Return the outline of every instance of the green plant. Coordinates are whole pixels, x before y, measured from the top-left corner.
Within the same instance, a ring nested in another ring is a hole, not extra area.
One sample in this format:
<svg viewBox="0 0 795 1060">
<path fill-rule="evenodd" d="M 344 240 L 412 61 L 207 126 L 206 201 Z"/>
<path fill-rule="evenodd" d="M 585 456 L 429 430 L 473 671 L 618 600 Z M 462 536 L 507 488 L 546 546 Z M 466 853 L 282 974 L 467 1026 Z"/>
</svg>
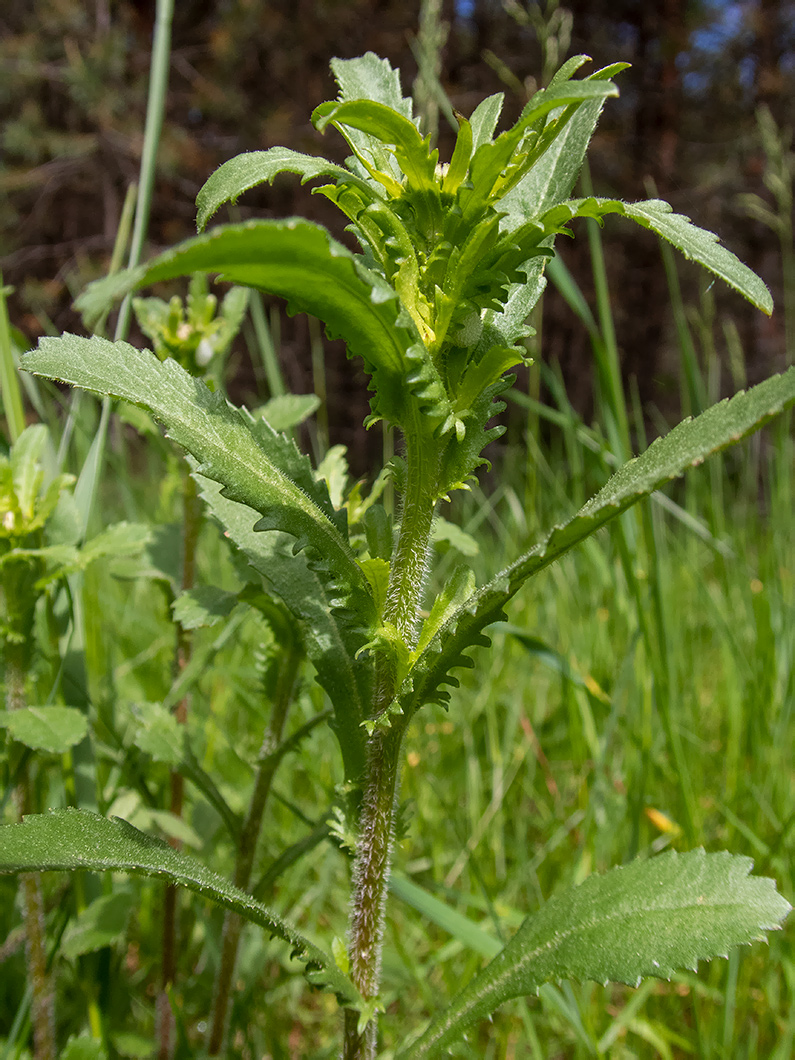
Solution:
<svg viewBox="0 0 795 1060">
<path fill-rule="evenodd" d="M 421 133 L 390 65 L 370 53 L 358 60 L 333 62 L 341 97 L 314 110 L 314 123 L 340 131 L 354 153 L 345 167 L 281 148 L 236 157 L 211 177 L 198 197 L 200 230 L 221 205 L 285 170 L 327 182 L 316 189 L 342 209 L 362 250 L 354 254 L 320 227 L 298 218 L 229 225 L 192 239 L 148 263 L 90 286 L 78 302 L 88 320 L 100 318 L 112 301 L 150 283 L 203 271 L 286 298 L 291 311 L 310 311 L 365 364 L 373 392 L 369 425 L 384 419 L 403 433 L 403 454 L 387 468 L 402 502 L 397 527 L 378 501 L 383 475 L 366 497 L 358 485 L 346 495 L 331 461 L 317 475 L 291 440 L 175 364 L 123 343 L 69 336 L 44 340 L 24 360 L 26 370 L 143 406 L 187 452 L 205 504 L 253 568 L 256 591 L 266 588 L 288 611 L 331 704 L 344 775 L 332 829 L 339 843 L 354 848 L 349 940 L 324 953 L 247 893 L 250 863 L 231 885 L 189 856 L 170 850 L 124 823 L 79 810 L 34 817 L 0 831 L 0 868 L 6 871 L 89 868 L 152 874 L 190 888 L 289 941 L 312 983 L 335 992 L 345 1010 L 343 1056 L 349 1060 L 376 1056 L 383 923 L 396 821 L 402 741 L 410 720 L 428 703 L 448 703 L 454 668 L 473 665 L 469 651 L 490 644 L 486 631 L 528 580 L 652 491 L 752 432 L 795 401 L 795 371 L 774 377 L 682 424 L 623 466 L 580 511 L 478 588 L 468 566 L 455 568 L 425 614 L 430 542 L 438 507 L 476 478 L 486 444 L 501 433 L 491 422 L 512 379 L 504 374 L 526 360 L 527 317 L 539 296 L 554 240 L 573 220 L 619 213 L 654 231 L 768 312 L 773 308 L 765 285 L 712 237 L 658 200 L 632 204 L 592 197 L 568 199 L 604 101 L 618 93 L 611 79 L 623 63 L 573 81 L 586 58 L 574 57 L 528 102 L 515 126 L 495 137 L 502 97 L 489 97 L 468 120 L 462 118 L 451 162 L 444 166 Z M 696 850 L 633 862 L 552 897 L 414 1040 L 393 1052 L 400 1059 L 439 1055 L 506 999 L 533 992 L 549 979 L 572 978 L 633 983 L 714 957 L 779 925 L 790 908 L 769 879 L 749 877 L 750 859 Z"/>
</svg>

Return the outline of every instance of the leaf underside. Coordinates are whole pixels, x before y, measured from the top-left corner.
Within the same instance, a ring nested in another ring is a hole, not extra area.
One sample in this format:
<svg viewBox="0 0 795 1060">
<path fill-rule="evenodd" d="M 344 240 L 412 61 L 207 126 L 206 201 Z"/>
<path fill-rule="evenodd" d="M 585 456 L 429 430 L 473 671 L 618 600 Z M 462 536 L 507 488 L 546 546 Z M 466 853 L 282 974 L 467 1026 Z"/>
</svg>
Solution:
<svg viewBox="0 0 795 1060">
<path fill-rule="evenodd" d="M 774 880 L 750 876 L 751 859 L 724 853 L 707 854 L 701 849 L 680 855 L 673 851 L 648 860 L 639 860 L 601 876 L 593 875 L 578 887 L 551 898 L 539 912 L 529 917 L 504 949 L 440 1013 L 417 1042 L 397 1054 L 397 1060 L 413 1060 L 441 1055 L 444 1049 L 462 1036 L 469 1025 L 487 1016 L 508 999 L 533 993 L 548 980 L 570 979 L 621 982 L 637 986 L 643 976 L 669 978 L 677 969 L 696 969 L 698 961 L 728 955 L 730 948 L 765 939 L 765 932 L 779 928 L 791 905 L 776 891 Z"/>
<path fill-rule="evenodd" d="M 333 959 L 304 937 L 279 916 L 191 856 L 175 850 L 166 843 L 145 834 L 119 818 L 108 819 L 87 810 L 68 809 L 25 817 L 23 823 L 0 826 L 0 873 L 60 870 L 118 871 L 153 877 L 184 887 L 266 929 L 270 934 L 291 944 L 291 955 L 305 964 L 305 976 L 312 985 L 333 991 L 342 1003 L 358 1003 L 358 994 L 350 980 L 336 966 Z"/>
</svg>

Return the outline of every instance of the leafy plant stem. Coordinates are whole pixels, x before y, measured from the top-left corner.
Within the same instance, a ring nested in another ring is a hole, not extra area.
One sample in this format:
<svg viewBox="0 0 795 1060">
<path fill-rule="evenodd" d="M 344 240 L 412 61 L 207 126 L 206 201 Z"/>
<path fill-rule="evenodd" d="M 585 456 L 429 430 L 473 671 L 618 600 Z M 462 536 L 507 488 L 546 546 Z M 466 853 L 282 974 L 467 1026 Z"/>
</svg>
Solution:
<svg viewBox="0 0 795 1060">
<path fill-rule="evenodd" d="M 270 719 L 259 754 L 253 792 L 239 841 L 234 874 L 234 884 L 243 890 L 247 890 L 250 884 L 258 840 L 273 779 L 282 757 L 280 747 L 284 726 L 293 697 L 299 668 L 303 655 L 299 640 L 288 633 L 287 638 L 280 638 L 279 670 Z M 228 911 L 223 924 L 220 964 L 215 986 L 208 1051 L 210 1056 L 220 1055 L 226 1032 L 228 1005 L 243 921 L 239 915 Z M 286 624 L 279 631 L 283 634 L 287 628 Z"/>
</svg>

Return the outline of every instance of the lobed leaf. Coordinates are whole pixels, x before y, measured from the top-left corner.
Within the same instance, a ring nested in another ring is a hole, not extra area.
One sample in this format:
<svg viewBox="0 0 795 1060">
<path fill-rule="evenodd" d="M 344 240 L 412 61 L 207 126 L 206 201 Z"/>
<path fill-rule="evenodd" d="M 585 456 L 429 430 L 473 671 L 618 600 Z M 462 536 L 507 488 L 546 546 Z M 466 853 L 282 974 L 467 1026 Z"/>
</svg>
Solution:
<svg viewBox="0 0 795 1060">
<path fill-rule="evenodd" d="M 545 539 L 507 567 L 459 606 L 429 643 L 409 677 L 414 691 L 402 698 L 403 708 L 411 711 L 434 698 L 445 699 L 447 694 L 439 691 L 440 683 L 456 681 L 448 676 L 452 667 L 472 664 L 463 653 L 474 644 L 489 644 L 482 632 L 487 625 L 504 618 L 504 607 L 528 579 L 555 561 L 629 507 L 714 453 L 738 442 L 795 403 L 795 367 L 713 406 L 696 418 L 683 420 L 666 436 L 658 439 L 640 456 L 628 462 L 611 477 L 601 491 L 587 502 L 571 520 L 554 528 Z"/>
<path fill-rule="evenodd" d="M 151 876 L 188 889 L 264 928 L 273 936 L 288 942 L 292 948 L 291 955 L 306 965 L 304 975 L 312 985 L 333 991 L 342 1003 L 356 1003 L 359 995 L 352 983 L 336 966 L 331 958 L 276 914 L 191 856 L 175 850 L 167 844 L 140 831 L 120 818 L 108 819 L 88 810 L 69 809 L 24 817 L 23 823 L 0 826 L 0 873 L 61 870 L 120 871 L 136 875 Z"/>
<path fill-rule="evenodd" d="M 752 859 L 723 853 L 707 854 L 701 849 L 680 855 L 673 851 L 645 861 L 639 860 L 601 876 L 591 875 L 578 887 L 552 897 L 539 912 L 529 917 L 497 957 L 481 971 L 433 1021 L 418 1041 L 397 1054 L 397 1060 L 417 1060 L 438 1055 L 461 1036 L 472 1023 L 487 1016 L 508 999 L 529 994 L 551 978 L 623 982 L 636 987 L 644 976 L 668 978 L 679 968 L 696 969 L 698 961 L 727 955 L 730 948 L 765 939 L 765 931 L 778 929 L 791 908 L 770 879 L 750 876 Z"/>
</svg>

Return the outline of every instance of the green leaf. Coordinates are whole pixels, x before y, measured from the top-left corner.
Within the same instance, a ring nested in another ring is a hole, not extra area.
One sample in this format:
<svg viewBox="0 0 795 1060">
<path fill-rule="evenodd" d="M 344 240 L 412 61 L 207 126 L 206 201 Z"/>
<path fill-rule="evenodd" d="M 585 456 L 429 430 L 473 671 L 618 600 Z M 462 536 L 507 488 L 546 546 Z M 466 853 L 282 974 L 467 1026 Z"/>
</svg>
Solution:
<svg viewBox="0 0 795 1060">
<path fill-rule="evenodd" d="M 106 310 L 113 301 L 140 287 L 197 271 L 218 272 L 227 281 L 250 286 L 287 299 L 289 313 L 306 312 L 325 322 L 330 337 L 345 339 L 350 357 L 362 356 L 366 371 L 374 377 L 373 413 L 407 429 L 432 429 L 450 417 L 450 404 L 436 367 L 422 343 L 410 316 L 404 311 L 394 289 L 319 226 L 299 218 L 257 221 L 223 227 L 185 242 L 139 268 L 116 274 L 90 285 L 75 303 L 89 321 Z"/>
<path fill-rule="evenodd" d="M 569 195 L 581 170 L 587 149 L 605 102 L 603 97 L 582 104 L 519 183 L 500 200 L 500 210 L 507 212 L 507 218 L 503 220 L 502 226 L 510 230 L 535 217 L 559 203 Z"/>
<path fill-rule="evenodd" d="M 298 394 L 286 393 L 271 398 L 254 415 L 262 415 L 276 432 L 286 432 L 299 425 L 311 416 L 321 404 L 320 398 L 314 394 Z"/>
<path fill-rule="evenodd" d="M 448 675 L 452 667 L 473 665 L 463 654 L 470 646 L 490 643 L 481 633 L 488 624 L 505 618 L 504 607 L 530 577 L 541 571 L 629 507 L 692 467 L 699 465 L 709 456 L 738 442 L 795 403 L 795 366 L 785 373 L 771 377 L 755 387 L 716 404 L 696 418 L 684 420 L 667 435 L 654 441 L 644 453 L 621 467 L 595 497 L 591 498 L 571 520 L 553 529 L 544 540 L 501 571 L 486 585 L 463 601 L 447 620 L 419 658 L 413 673 L 414 693 L 400 701 L 409 712 L 433 698 L 446 699 L 448 694 L 439 690 L 441 682 L 458 683 Z"/>
<path fill-rule="evenodd" d="M 0 725 L 5 727 L 13 738 L 31 749 L 54 754 L 62 754 L 80 742 L 88 733 L 88 723 L 86 717 L 79 709 L 71 707 L 51 706 L 38 707 L 34 706 L 6 712 L 0 715 Z"/>
<path fill-rule="evenodd" d="M 539 91 L 526 105 L 518 122 L 491 142 L 484 142 L 474 154 L 470 168 L 470 189 L 461 193 L 460 204 L 465 215 L 475 216 L 489 200 L 497 202 L 522 180 L 572 118 L 579 107 L 586 103 L 599 104 L 607 97 L 619 95 L 616 86 L 609 81 L 586 79 L 577 81 L 570 81 Z M 545 129 L 542 123 L 550 113 L 564 107 L 559 117 L 548 119 Z M 525 147 L 522 142 L 535 125 L 532 143 Z"/>
<path fill-rule="evenodd" d="M 473 557 L 479 554 L 480 549 L 478 541 L 456 524 L 452 523 L 438 515 L 434 522 L 431 534 L 431 540 L 440 552 L 444 553 L 452 548 L 465 557 Z"/>
<path fill-rule="evenodd" d="M 176 766 L 181 763 L 185 752 L 185 726 L 180 724 L 172 713 L 159 703 L 142 702 L 135 705 L 134 712 L 137 723 L 134 740 L 136 746 L 155 761 L 164 762 L 171 766 Z"/>
<path fill-rule="evenodd" d="M 61 1060 L 106 1060 L 107 1054 L 102 1041 L 86 1033 L 76 1037 L 71 1037 L 59 1055 Z"/>
<path fill-rule="evenodd" d="M 148 351 L 140 351 L 123 342 L 114 343 L 95 337 L 89 340 L 67 334 L 59 339 L 42 338 L 38 349 L 25 356 L 25 369 L 145 406 L 167 429 L 170 436 L 200 462 L 200 472 L 222 484 L 228 497 L 249 505 L 261 514 L 258 530 L 283 530 L 295 538 L 297 548 L 311 548 L 314 561 L 327 568 L 343 594 L 367 587 L 348 543 L 346 513 L 334 511 L 324 484 L 317 482 L 308 460 L 290 439 L 273 431 L 264 420 L 255 421 L 246 410 L 234 408 L 220 393 L 214 393 L 171 360 L 160 361 Z"/>
<path fill-rule="evenodd" d="M 172 613 L 174 620 L 186 630 L 211 627 L 227 618 L 239 601 L 237 594 L 212 586 L 201 586 L 183 592 L 172 604 Z"/>
<path fill-rule="evenodd" d="M 361 607 L 340 608 L 332 586 L 324 583 L 299 554 L 293 556 L 288 536 L 276 533 L 263 535 L 254 531 L 258 515 L 245 505 L 230 500 L 222 494 L 217 483 L 196 474 L 201 495 L 211 512 L 265 583 L 268 590 L 278 596 L 300 623 L 307 655 L 317 671 L 318 681 L 328 694 L 334 709 L 333 729 L 340 745 L 347 781 L 358 782 L 364 766 L 364 732 L 361 725 L 371 703 L 372 671 L 366 660 L 355 661 L 355 656 L 368 639 L 377 616 L 370 593 Z"/>
<path fill-rule="evenodd" d="M 614 981 L 637 986 L 643 976 L 669 978 L 678 968 L 696 969 L 698 961 L 727 955 L 731 948 L 764 939 L 766 931 L 777 929 L 791 907 L 776 891 L 774 880 L 750 876 L 752 859 L 723 853 L 709 854 L 697 850 L 681 855 L 672 851 L 647 861 L 639 860 L 601 876 L 591 875 L 581 886 L 552 897 L 537 914 L 530 916 L 503 950 L 434 1020 L 418 1041 L 398 1054 L 398 1060 L 438 1056 L 474 1022 L 487 1016 L 506 1000 L 536 992 L 541 984 L 551 979 Z"/>
<path fill-rule="evenodd" d="M 34 424 L 24 430 L 11 449 L 10 459 L 14 488 L 19 506 L 24 518 L 31 520 L 44 475 L 41 463 L 48 437 L 48 428 L 42 424 Z"/>
<path fill-rule="evenodd" d="M 274 147 L 267 150 L 243 153 L 231 159 L 219 167 L 208 179 L 197 195 L 197 230 L 203 231 L 210 217 L 226 202 L 236 202 L 242 193 L 262 183 L 271 183 L 279 173 L 288 172 L 300 175 L 302 184 L 309 180 L 327 177 L 354 184 L 371 199 L 372 193 L 370 186 L 347 170 L 321 157 L 311 156 L 282 147 Z"/>
<path fill-rule="evenodd" d="M 469 119 L 472 130 L 473 141 L 472 146 L 473 152 L 486 143 L 491 142 L 504 102 L 504 93 L 500 92 L 490 96 L 480 102 Z"/>
<path fill-rule="evenodd" d="M 359 57 L 348 60 L 333 58 L 330 63 L 331 68 L 339 88 L 339 98 L 343 101 L 362 99 L 375 101 L 392 108 L 408 119 L 412 116 L 412 99 L 403 96 L 399 71 L 394 69 L 388 61 L 370 51 Z"/>
<path fill-rule="evenodd" d="M 380 58 L 371 51 L 364 55 L 350 60 L 332 59 L 330 65 L 339 89 L 339 101 L 370 100 L 391 108 L 407 119 L 412 118 L 412 100 L 402 95 L 399 71 L 393 69 L 388 60 Z M 348 133 L 348 140 L 359 154 L 365 154 L 381 172 L 391 172 L 397 178 L 399 174 L 390 152 L 384 147 L 379 138 L 373 137 L 361 130 L 351 129 Z"/>
<path fill-rule="evenodd" d="M 264 928 L 272 935 L 289 943 L 294 957 L 305 965 L 305 976 L 311 984 L 333 991 L 343 1003 L 358 1003 L 356 987 L 337 968 L 333 959 L 300 934 L 288 923 L 193 857 L 175 850 L 163 842 L 146 835 L 120 819 L 109 820 L 89 811 L 70 809 L 25 817 L 24 822 L 0 827 L 0 873 L 61 870 L 117 871 L 153 877 L 188 889 Z"/>
<path fill-rule="evenodd" d="M 694 260 L 722 279 L 769 316 L 773 309 L 772 297 L 765 284 L 756 274 L 720 243 L 717 235 L 693 225 L 688 217 L 674 213 L 671 206 L 663 200 L 652 200 L 636 203 L 625 203 L 618 200 L 588 198 L 568 201 L 546 212 L 540 219 L 546 225 L 561 225 L 576 217 L 591 217 L 599 219 L 608 214 L 615 213 L 622 215 L 655 232 L 681 251 L 686 258 Z"/>
<path fill-rule="evenodd" d="M 360 99 L 346 102 L 321 104 L 313 113 L 312 121 L 321 133 L 328 124 L 353 128 L 384 144 L 394 145 L 395 157 L 412 190 L 422 192 L 436 189 L 435 170 L 438 152 L 430 150 L 430 136 L 424 139 L 412 121 L 389 106 L 368 99 Z M 388 188 L 395 184 L 394 178 L 390 177 Z M 374 171 L 371 175 L 378 178 L 378 171 Z M 397 188 L 398 195 L 401 189 L 399 184 Z"/>
<path fill-rule="evenodd" d="M 69 960 L 111 945 L 124 934 L 134 900 L 134 895 L 130 891 L 116 890 L 111 894 L 101 896 L 84 909 L 66 931 L 61 942 L 61 951 Z"/>
</svg>

